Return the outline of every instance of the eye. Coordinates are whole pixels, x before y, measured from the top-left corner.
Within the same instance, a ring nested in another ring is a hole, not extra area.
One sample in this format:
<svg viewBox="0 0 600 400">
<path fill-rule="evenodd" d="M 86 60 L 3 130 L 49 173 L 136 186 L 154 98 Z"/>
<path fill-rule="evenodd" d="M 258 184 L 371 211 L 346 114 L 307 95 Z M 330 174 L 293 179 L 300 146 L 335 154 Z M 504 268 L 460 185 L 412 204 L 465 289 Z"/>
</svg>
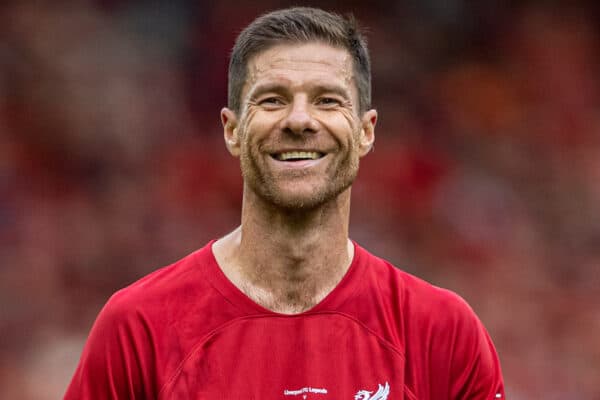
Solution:
<svg viewBox="0 0 600 400">
<path fill-rule="evenodd" d="M 339 99 L 332 97 L 322 97 L 318 99 L 317 100 L 317 105 L 327 107 L 333 107 L 341 104 L 341 102 Z"/>
<path fill-rule="evenodd" d="M 279 97 L 271 96 L 272 97 L 267 97 L 263 99 L 261 99 L 258 103 L 259 105 L 267 107 L 278 107 L 284 105 L 284 104 L 283 100 Z"/>
</svg>

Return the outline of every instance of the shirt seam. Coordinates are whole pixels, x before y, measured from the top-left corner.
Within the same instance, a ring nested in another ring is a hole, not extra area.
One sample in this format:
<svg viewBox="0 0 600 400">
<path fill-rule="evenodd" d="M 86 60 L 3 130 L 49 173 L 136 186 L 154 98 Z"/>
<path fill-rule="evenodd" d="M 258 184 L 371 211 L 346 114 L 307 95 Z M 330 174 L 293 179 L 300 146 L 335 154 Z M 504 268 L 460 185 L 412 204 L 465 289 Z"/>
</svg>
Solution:
<svg viewBox="0 0 600 400">
<path fill-rule="evenodd" d="M 371 334 L 376 337 L 381 344 L 401 357 L 404 363 L 406 361 L 406 357 L 404 353 L 392 343 L 352 315 L 338 311 L 318 311 L 292 315 L 278 314 L 264 314 L 246 315 L 232 319 L 216 327 L 201 338 L 191 349 L 179 364 L 175 370 L 162 386 L 158 394 L 158 399 L 160 399 L 165 391 L 175 380 L 180 374 L 188 360 L 195 355 L 203 344 L 219 332 L 236 323 L 245 320 L 267 318 L 287 319 L 302 318 L 324 315 L 338 315 L 350 320 L 357 324 Z"/>
</svg>

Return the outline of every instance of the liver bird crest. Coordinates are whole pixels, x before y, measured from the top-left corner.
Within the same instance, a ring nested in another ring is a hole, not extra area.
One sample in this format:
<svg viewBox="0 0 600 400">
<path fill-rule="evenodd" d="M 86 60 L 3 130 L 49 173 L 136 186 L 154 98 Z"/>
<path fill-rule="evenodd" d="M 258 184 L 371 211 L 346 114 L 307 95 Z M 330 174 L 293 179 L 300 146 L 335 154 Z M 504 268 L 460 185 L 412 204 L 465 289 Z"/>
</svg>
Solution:
<svg viewBox="0 0 600 400">
<path fill-rule="evenodd" d="M 361 390 L 357 392 L 354 398 L 356 400 L 387 400 L 390 390 L 389 384 L 386 381 L 385 385 L 378 384 L 378 390 L 374 393 L 371 391 Z"/>
</svg>

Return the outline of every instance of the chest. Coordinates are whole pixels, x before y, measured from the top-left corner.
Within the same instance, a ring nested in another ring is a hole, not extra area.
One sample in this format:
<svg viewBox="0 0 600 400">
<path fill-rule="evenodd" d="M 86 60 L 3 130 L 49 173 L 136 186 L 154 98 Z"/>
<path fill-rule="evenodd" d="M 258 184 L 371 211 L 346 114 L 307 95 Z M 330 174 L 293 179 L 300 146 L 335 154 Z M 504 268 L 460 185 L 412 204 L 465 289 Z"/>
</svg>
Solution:
<svg viewBox="0 0 600 400">
<path fill-rule="evenodd" d="M 255 399 L 312 400 L 386 400 L 413 398 L 405 391 L 404 382 L 405 358 L 401 351 L 350 317 L 334 313 L 326 313 L 299 317 L 248 318 L 239 320 L 221 328 L 197 345 L 180 366 L 177 372 L 166 384 L 160 394 L 159 399 Z"/>
</svg>

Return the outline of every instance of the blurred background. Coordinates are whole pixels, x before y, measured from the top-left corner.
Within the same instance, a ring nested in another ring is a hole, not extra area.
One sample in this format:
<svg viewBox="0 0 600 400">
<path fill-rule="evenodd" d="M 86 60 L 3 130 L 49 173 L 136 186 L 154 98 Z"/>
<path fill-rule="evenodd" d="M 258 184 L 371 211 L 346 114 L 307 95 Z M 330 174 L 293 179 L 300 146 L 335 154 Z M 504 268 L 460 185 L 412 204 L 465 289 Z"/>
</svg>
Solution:
<svg viewBox="0 0 600 400">
<path fill-rule="evenodd" d="M 373 63 L 374 104 L 380 114 L 375 151 L 363 160 L 353 195 L 352 237 L 374 253 L 435 284 L 455 290 L 470 302 L 492 335 L 501 358 L 509 399 L 600 399 L 600 87 L 600 8 L 595 2 L 468 0 L 359 1 L 304 3 L 343 13 L 352 11 L 367 29 Z M 102 0 L 4 1 L 0 4 L 0 399 L 40 400 L 62 398 L 94 318 L 111 293 L 150 272 L 176 260 L 233 229 L 240 219 L 241 183 L 238 163 L 224 148 L 218 112 L 226 101 L 228 55 L 236 34 L 259 13 L 293 4 L 287 1 L 234 2 Z"/>
</svg>

